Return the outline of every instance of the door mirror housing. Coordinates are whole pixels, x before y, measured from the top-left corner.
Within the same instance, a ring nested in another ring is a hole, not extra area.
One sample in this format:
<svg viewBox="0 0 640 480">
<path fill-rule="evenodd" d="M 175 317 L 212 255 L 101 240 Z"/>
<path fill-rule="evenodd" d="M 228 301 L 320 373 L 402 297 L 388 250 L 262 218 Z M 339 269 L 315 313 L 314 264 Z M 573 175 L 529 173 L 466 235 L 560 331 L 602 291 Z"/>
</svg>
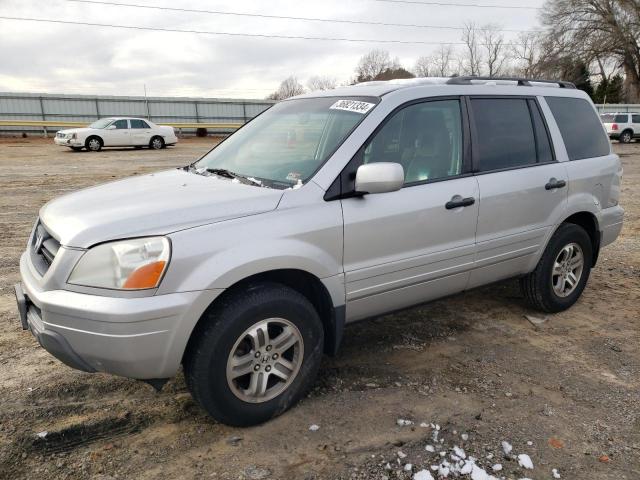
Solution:
<svg viewBox="0 0 640 480">
<path fill-rule="evenodd" d="M 112 130 L 116 129 L 116 125 L 114 124 L 109 125 L 106 129 L 108 130 Z"/>
<path fill-rule="evenodd" d="M 388 162 L 380 162 L 378 163 L 371 163 L 362 165 L 357 169 L 355 183 L 355 187 L 356 193 L 363 194 L 371 194 L 393 192 L 401 189 L 404 183 L 404 170 L 401 164 Z"/>
</svg>

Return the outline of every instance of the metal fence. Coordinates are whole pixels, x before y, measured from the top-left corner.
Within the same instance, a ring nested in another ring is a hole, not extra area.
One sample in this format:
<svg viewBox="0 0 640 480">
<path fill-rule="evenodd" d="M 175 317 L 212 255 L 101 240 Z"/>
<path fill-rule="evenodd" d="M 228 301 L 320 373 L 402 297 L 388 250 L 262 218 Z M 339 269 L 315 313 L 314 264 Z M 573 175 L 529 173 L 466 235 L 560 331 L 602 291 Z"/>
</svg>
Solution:
<svg viewBox="0 0 640 480">
<path fill-rule="evenodd" d="M 0 93 L 0 130 L 6 133 L 27 132 L 53 132 L 71 123 L 88 124 L 100 118 L 114 116 L 129 116 L 146 118 L 156 123 L 172 125 L 190 132 L 195 131 L 200 125 L 210 130 L 222 132 L 233 130 L 275 103 L 267 100 L 202 98 L 164 97 L 106 96 L 17 93 Z M 38 122 L 38 126 L 29 125 L 30 122 Z"/>
<path fill-rule="evenodd" d="M 616 112 L 625 113 L 633 112 L 636 113 L 640 112 L 640 104 L 596 104 L 596 107 L 600 113 L 612 113 Z"/>
</svg>

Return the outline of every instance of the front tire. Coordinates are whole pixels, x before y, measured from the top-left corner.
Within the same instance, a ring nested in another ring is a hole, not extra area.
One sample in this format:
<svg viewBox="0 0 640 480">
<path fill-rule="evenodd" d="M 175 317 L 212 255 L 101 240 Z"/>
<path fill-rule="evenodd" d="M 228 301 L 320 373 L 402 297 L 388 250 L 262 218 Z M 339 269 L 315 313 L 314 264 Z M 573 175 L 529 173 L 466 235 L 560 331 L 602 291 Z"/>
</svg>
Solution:
<svg viewBox="0 0 640 480">
<path fill-rule="evenodd" d="M 520 280 L 521 288 L 527 302 L 533 307 L 544 312 L 553 313 L 561 311 L 570 307 L 577 301 L 585 287 L 590 273 L 592 258 L 592 246 L 590 237 L 582 227 L 568 222 L 560 226 L 551 238 L 535 270 Z"/>
<path fill-rule="evenodd" d="M 619 142 L 627 144 L 631 142 L 633 138 L 633 132 L 629 130 L 625 130 L 625 131 L 621 133 L 619 138 Z"/>
<path fill-rule="evenodd" d="M 323 351 L 323 329 L 321 321 L 314 307 L 303 295 L 283 285 L 269 282 L 252 285 L 226 298 L 205 313 L 200 326 L 194 333 L 185 355 L 184 368 L 187 385 L 194 398 L 212 417 L 225 424 L 237 426 L 248 426 L 261 423 L 281 414 L 297 402 L 311 387 L 318 371 Z"/>
<path fill-rule="evenodd" d="M 85 143 L 85 147 L 88 151 L 93 152 L 97 152 L 101 150 L 103 145 L 102 139 L 96 136 L 92 136 L 88 138 L 87 139 Z"/>
<path fill-rule="evenodd" d="M 82 150 L 84 148 L 82 147 L 77 147 L 74 146 L 70 147 L 73 151 L 78 152 Z"/>
</svg>

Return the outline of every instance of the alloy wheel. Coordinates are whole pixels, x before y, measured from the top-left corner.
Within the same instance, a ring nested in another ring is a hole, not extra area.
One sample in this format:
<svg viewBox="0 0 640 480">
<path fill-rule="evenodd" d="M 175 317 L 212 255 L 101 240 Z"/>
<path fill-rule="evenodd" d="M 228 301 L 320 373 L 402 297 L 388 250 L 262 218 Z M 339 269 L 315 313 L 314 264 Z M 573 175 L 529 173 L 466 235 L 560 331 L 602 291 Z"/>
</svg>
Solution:
<svg viewBox="0 0 640 480">
<path fill-rule="evenodd" d="M 556 295 L 560 297 L 567 297 L 575 290 L 580 281 L 584 267 L 584 255 L 580 246 L 576 243 L 570 243 L 561 249 L 557 256 L 553 265 L 551 276 L 553 289 Z"/>
<path fill-rule="evenodd" d="M 304 355 L 304 348 L 302 335 L 296 326 L 291 322 L 282 318 L 271 318 L 261 321 L 248 328 L 237 340 L 232 348 L 227 361 L 226 374 L 228 384 L 234 395 L 245 402 L 254 403 L 260 403 L 268 401 L 276 397 L 286 390 L 296 377 L 299 372 Z"/>
</svg>

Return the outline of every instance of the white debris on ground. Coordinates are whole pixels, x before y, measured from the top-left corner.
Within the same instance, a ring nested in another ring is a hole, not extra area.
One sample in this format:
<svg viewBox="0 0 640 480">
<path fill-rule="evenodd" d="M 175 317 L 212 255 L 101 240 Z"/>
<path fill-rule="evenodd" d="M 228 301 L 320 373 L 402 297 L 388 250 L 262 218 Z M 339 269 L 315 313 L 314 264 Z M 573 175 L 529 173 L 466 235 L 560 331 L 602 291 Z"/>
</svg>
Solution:
<svg viewBox="0 0 640 480">
<path fill-rule="evenodd" d="M 379 465 L 389 473 L 382 475 L 383 479 L 395 478 L 394 473 L 399 479 L 426 480 L 503 480 L 507 478 L 516 480 L 530 480 L 524 477 L 526 471 L 534 470 L 534 465 L 529 455 L 525 453 L 515 454 L 513 445 L 507 440 L 500 441 L 500 445 L 485 445 L 478 451 L 469 440 L 470 435 L 435 424 L 398 418 L 396 422 L 398 426 L 420 425 L 421 428 L 432 428 L 425 432 L 425 442 L 420 445 L 411 444 L 395 451 L 395 459 L 390 462 L 383 460 Z M 531 440 L 516 444 L 516 449 L 532 447 L 535 443 Z M 550 472 L 553 479 L 560 479 L 558 469 L 554 469 Z M 423 448 L 422 454 L 416 451 L 416 447 Z M 500 462 L 503 457 L 507 462 Z"/>
<path fill-rule="evenodd" d="M 508 442 L 506 441 L 502 441 L 501 443 L 503 451 L 506 454 L 504 455 L 509 455 L 513 449 L 512 445 Z"/>
<path fill-rule="evenodd" d="M 556 468 L 552 469 L 552 475 L 554 479 L 560 479 L 561 477 L 561 476 Z"/>
<path fill-rule="evenodd" d="M 422 470 L 414 474 L 413 479 L 414 480 L 435 480 L 431 473 L 427 470 Z"/>
<path fill-rule="evenodd" d="M 316 424 L 312 424 L 309 428 L 310 431 L 315 431 L 319 430 L 320 427 Z"/>
<path fill-rule="evenodd" d="M 533 463 L 528 454 L 519 454 L 517 458 L 518 458 L 518 462 L 520 466 L 526 469 L 532 469 L 534 468 Z"/>
<path fill-rule="evenodd" d="M 408 426 L 413 425 L 414 422 L 410 420 L 399 418 L 396 423 L 397 423 L 398 426 Z"/>
<path fill-rule="evenodd" d="M 43 439 L 48 435 L 48 432 L 46 431 L 40 431 L 42 432 L 38 432 L 36 435 L 38 438 Z"/>
</svg>

